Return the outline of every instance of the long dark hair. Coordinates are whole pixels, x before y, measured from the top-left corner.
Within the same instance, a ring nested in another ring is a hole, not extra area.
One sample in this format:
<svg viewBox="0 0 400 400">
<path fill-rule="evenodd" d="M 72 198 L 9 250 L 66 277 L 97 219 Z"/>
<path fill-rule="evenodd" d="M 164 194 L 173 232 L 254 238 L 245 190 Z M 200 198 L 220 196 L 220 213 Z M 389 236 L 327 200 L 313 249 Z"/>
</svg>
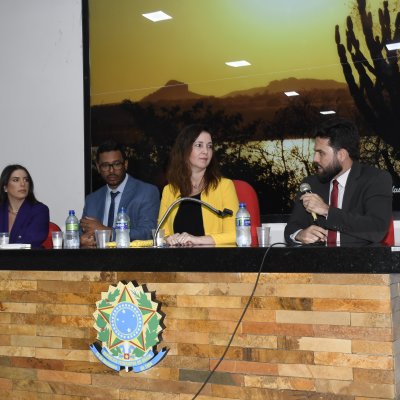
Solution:
<svg viewBox="0 0 400 400">
<path fill-rule="evenodd" d="M 34 195 L 34 184 L 31 176 L 26 168 L 21 165 L 13 164 L 14 165 L 9 165 L 4 168 L 1 174 L 0 179 L 0 204 L 4 204 L 8 199 L 7 191 L 5 193 L 5 187 L 8 183 L 10 179 L 12 173 L 17 170 L 23 170 L 27 174 L 29 181 L 29 187 L 28 194 L 26 200 L 32 203 L 38 202 Z"/>
<path fill-rule="evenodd" d="M 179 133 L 172 148 L 167 173 L 167 177 L 169 184 L 171 184 L 176 194 L 179 191 L 182 197 L 190 195 L 192 189 L 191 178 L 192 172 L 190 167 L 189 158 L 193 148 L 193 144 L 202 132 L 206 132 L 211 135 L 210 130 L 205 126 L 198 124 L 194 124 L 186 127 Z M 204 175 L 204 189 L 207 194 L 210 188 L 216 188 L 221 178 L 219 167 L 214 153 Z"/>
</svg>

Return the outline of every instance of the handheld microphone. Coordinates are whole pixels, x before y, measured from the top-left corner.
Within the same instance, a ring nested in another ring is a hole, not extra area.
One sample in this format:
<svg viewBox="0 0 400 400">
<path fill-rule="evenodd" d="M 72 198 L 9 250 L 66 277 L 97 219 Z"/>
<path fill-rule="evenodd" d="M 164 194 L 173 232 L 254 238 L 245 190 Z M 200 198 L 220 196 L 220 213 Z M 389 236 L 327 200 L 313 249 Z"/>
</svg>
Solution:
<svg viewBox="0 0 400 400">
<path fill-rule="evenodd" d="M 170 213 L 173 208 L 178 204 L 182 202 L 187 201 L 198 203 L 205 206 L 216 214 L 221 217 L 229 216 L 233 216 L 233 211 L 229 209 L 225 208 L 222 211 L 217 209 L 208 203 L 198 199 L 189 197 L 181 197 L 172 203 L 168 208 L 160 220 L 156 228 L 153 239 L 153 247 L 157 247 L 157 238 L 160 228 L 167 217 Z"/>
<path fill-rule="evenodd" d="M 308 193 L 312 193 L 311 188 L 311 186 L 307 183 L 302 183 L 299 189 L 302 194 Z M 311 212 L 314 221 L 318 220 L 317 219 L 317 216 L 315 212 Z"/>
</svg>

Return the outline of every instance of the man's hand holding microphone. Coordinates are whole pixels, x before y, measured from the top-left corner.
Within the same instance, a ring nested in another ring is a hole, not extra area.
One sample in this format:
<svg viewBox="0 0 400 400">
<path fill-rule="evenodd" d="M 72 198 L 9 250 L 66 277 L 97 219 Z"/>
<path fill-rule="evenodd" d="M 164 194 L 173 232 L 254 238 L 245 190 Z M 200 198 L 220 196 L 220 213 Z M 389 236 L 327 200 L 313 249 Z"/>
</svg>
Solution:
<svg viewBox="0 0 400 400">
<path fill-rule="evenodd" d="M 307 212 L 311 213 L 315 222 L 317 219 L 317 215 L 327 217 L 329 208 L 329 204 L 328 206 L 318 194 L 312 193 L 310 185 L 308 183 L 304 183 L 300 185 L 300 191 L 302 194 L 300 199 L 303 203 L 303 205 Z M 327 238 L 327 230 L 317 225 L 313 224 L 306 228 L 299 231 L 294 239 L 305 244 L 309 244 L 319 242 L 325 242 Z"/>
</svg>

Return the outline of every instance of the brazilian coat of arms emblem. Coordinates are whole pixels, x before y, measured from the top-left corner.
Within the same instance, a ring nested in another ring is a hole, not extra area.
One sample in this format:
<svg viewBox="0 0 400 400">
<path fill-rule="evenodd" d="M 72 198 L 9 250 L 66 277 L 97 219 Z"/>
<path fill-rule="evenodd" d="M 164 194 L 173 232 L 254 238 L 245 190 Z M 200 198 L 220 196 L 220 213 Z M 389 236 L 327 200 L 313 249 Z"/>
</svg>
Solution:
<svg viewBox="0 0 400 400">
<path fill-rule="evenodd" d="M 159 342 L 159 335 L 162 330 L 160 323 L 162 317 L 157 311 L 158 303 L 151 300 L 151 293 L 145 291 L 142 286 L 134 286 L 132 282 L 125 284 L 120 282 L 115 286 L 109 286 L 108 292 L 102 292 L 100 301 L 96 302 L 97 309 L 93 314 L 95 321 L 94 327 L 97 332 L 97 338 L 101 344 L 95 342 L 90 347 L 95 356 L 104 364 L 117 371 L 123 368 L 127 371 L 141 372 L 150 368 L 159 362 L 165 355 L 167 351 L 163 350 L 157 353 L 154 348 Z"/>
</svg>

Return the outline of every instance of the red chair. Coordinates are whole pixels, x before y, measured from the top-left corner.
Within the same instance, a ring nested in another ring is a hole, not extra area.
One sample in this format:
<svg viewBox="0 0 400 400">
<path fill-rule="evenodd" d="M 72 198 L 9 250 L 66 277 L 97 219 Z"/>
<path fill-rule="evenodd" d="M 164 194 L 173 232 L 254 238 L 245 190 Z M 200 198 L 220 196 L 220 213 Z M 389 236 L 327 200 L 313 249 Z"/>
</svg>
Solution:
<svg viewBox="0 0 400 400">
<path fill-rule="evenodd" d="M 44 242 L 42 243 L 42 247 L 44 247 L 46 249 L 51 249 L 53 248 L 52 241 L 52 232 L 55 231 L 61 231 L 61 228 L 56 224 L 52 222 L 49 222 L 49 231 L 48 236 Z"/>
<path fill-rule="evenodd" d="M 389 229 L 386 235 L 382 241 L 381 240 L 381 244 L 388 246 L 394 246 L 395 241 L 394 234 L 394 223 L 393 218 L 392 216 L 391 221 L 389 227 Z"/>
<path fill-rule="evenodd" d="M 246 207 L 250 214 L 251 220 L 251 227 L 252 245 L 258 245 L 258 243 L 256 227 L 261 226 L 261 222 L 260 213 L 259 203 L 257 194 L 252 186 L 248 183 L 244 181 L 240 180 L 233 180 L 234 185 L 236 190 L 239 201 L 246 203 Z"/>
</svg>

